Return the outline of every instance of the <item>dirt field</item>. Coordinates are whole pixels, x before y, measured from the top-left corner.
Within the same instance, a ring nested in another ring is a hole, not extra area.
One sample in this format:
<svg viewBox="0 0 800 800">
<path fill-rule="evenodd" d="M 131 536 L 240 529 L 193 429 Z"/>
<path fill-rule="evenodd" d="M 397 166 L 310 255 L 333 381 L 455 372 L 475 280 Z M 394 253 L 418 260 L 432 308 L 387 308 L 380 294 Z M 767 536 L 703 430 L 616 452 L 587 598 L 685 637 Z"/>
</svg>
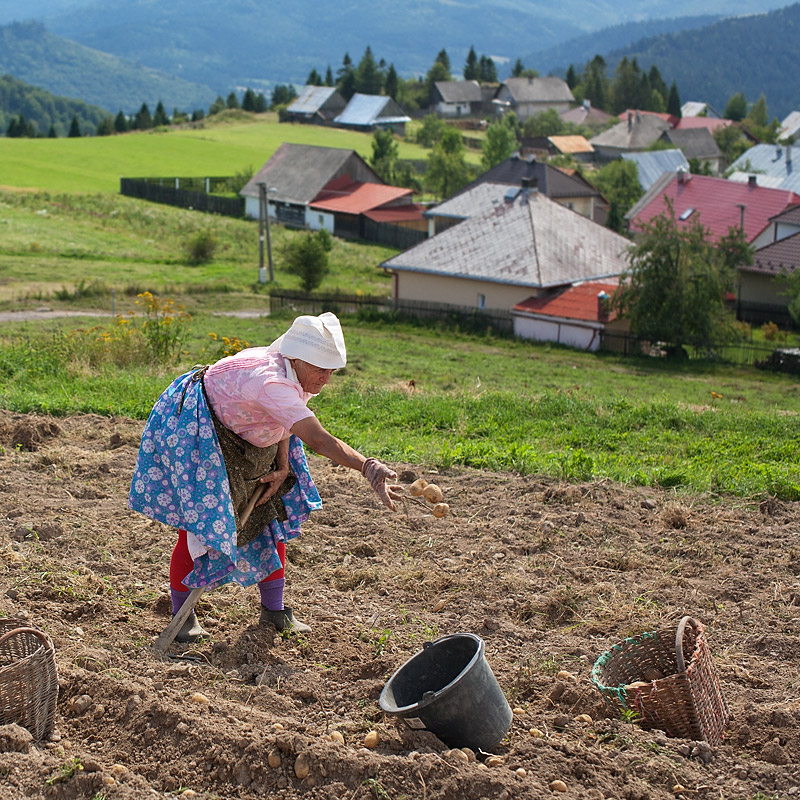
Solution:
<svg viewBox="0 0 800 800">
<path fill-rule="evenodd" d="M 415 502 L 398 514 L 381 509 L 362 477 L 313 456 L 309 461 L 325 504 L 289 551 L 287 601 L 314 630 L 306 637 L 283 637 L 257 625 L 257 590 L 226 587 L 204 596 L 198 612 L 211 638 L 196 646 L 174 645 L 169 652 L 197 659 L 159 659 L 149 647 L 169 621 L 168 566 L 174 532 L 126 509 L 126 497 L 143 423 L 85 415 L 61 420 L 6 414 L 0 426 L 0 614 L 35 624 L 53 637 L 61 688 L 53 740 L 32 744 L 18 726 L 0 727 L 0 797 L 17 798 L 306 798 L 460 800 L 491 798 L 784 798 L 800 792 L 800 519 L 798 504 L 678 498 L 668 492 L 598 483 L 569 486 L 538 478 L 460 470 L 435 475 L 408 463 L 393 467 L 438 482 L 455 514 L 436 520 Z M 701 619 L 732 715 L 723 743 L 709 752 L 694 743 L 643 730 L 606 704 L 589 679 L 595 659 L 622 637 L 673 626 L 686 613 Z M 485 641 L 487 660 L 515 712 L 509 735 L 495 749 L 494 758 L 452 750 L 435 736 L 382 713 L 377 699 L 389 676 L 429 640 L 456 632 L 475 633 Z M 376 748 L 363 746 L 372 730 L 380 737 Z"/>
</svg>

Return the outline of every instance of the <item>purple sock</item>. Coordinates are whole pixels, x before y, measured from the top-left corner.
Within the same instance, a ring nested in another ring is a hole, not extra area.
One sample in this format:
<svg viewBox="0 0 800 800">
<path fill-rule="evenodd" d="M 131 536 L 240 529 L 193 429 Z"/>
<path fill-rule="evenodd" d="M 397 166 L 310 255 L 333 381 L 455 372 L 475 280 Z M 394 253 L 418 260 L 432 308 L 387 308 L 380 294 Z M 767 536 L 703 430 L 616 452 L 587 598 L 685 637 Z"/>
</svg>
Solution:
<svg viewBox="0 0 800 800">
<path fill-rule="evenodd" d="M 170 588 L 171 593 L 172 611 L 173 615 L 178 612 L 191 593 L 191 590 L 181 591 Z"/>
<path fill-rule="evenodd" d="M 261 582 L 258 584 L 261 600 L 261 605 L 271 611 L 275 611 L 284 610 L 283 599 L 285 580 L 281 578 L 269 581 Z"/>
</svg>

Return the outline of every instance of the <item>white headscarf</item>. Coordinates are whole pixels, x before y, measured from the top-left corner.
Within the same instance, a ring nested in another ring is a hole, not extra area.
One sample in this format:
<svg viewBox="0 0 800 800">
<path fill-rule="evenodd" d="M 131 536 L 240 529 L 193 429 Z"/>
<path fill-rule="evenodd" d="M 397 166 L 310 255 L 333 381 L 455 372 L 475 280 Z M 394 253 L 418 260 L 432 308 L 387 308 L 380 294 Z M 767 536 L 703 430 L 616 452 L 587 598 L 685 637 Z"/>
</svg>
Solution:
<svg viewBox="0 0 800 800">
<path fill-rule="evenodd" d="M 296 358 L 323 369 L 340 369 L 346 365 L 346 349 L 340 322 L 332 312 L 326 312 L 318 316 L 305 315 L 297 317 L 287 331 L 270 345 L 269 351 L 278 352 L 286 358 Z"/>
</svg>

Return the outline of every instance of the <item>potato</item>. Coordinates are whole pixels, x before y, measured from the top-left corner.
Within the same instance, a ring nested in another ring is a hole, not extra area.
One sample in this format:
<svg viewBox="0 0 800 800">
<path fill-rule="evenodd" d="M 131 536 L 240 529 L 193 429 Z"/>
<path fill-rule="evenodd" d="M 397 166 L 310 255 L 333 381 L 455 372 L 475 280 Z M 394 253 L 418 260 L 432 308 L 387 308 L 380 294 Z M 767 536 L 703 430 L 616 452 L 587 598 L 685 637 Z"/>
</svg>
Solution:
<svg viewBox="0 0 800 800">
<path fill-rule="evenodd" d="M 439 518 L 446 517 L 450 509 L 447 503 L 440 502 L 435 504 L 432 510 L 433 516 Z"/>
<path fill-rule="evenodd" d="M 567 792 L 567 786 L 565 782 L 557 779 L 550 782 L 549 787 L 553 792 Z"/>
<path fill-rule="evenodd" d="M 423 478 L 419 478 L 411 484 L 408 490 L 410 497 L 419 497 L 423 495 L 425 489 L 428 485 L 428 482 Z"/>
<path fill-rule="evenodd" d="M 374 749 L 379 745 L 380 739 L 378 732 L 376 730 L 372 730 L 366 734 L 363 743 L 364 747 L 370 749 Z"/>
<path fill-rule="evenodd" d="M 440 503 L 443 499 L 443 491 L 435 484 L 429 484 L 424 487 L 423 494 L 424 498 L 430 503 L 435 504 Z"/>
</svg>

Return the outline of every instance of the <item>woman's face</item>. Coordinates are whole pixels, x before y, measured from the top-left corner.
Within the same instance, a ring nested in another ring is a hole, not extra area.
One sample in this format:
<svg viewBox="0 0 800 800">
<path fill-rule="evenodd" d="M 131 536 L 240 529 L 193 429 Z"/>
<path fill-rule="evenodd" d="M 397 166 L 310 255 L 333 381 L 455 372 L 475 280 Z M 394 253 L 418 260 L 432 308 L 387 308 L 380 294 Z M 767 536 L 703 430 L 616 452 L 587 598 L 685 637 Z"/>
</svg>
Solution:
<svg viewBox="0 0 800 800">
<path fill-rule="evenodd" d="M 300 383 L 304 391 L 310 394 L 318 394 L 321 390 L 329 381 L 331 376 L 336 370 L 320 368 L 300 359 L 292 359 L 291 362 Z"/>
</svg>

